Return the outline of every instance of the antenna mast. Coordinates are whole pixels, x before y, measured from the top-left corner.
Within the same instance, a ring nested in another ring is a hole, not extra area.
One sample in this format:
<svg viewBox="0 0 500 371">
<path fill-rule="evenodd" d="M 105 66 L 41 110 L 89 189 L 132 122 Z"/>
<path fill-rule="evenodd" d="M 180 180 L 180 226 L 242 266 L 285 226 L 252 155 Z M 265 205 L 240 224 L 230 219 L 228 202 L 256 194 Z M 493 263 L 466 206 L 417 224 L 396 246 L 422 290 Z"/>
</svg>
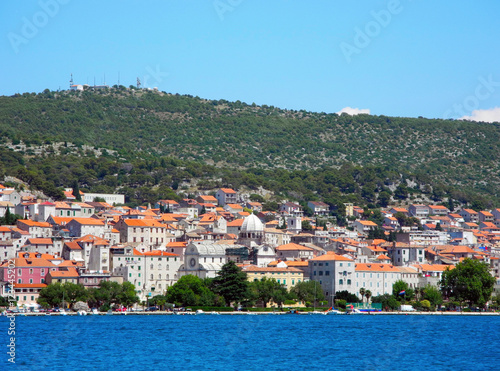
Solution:
<svg viewBox="0 0 500 371">
<path fill-rule="evenodd" d="M 141 87 L 141 82 L 139 78 L 137 78 L 137 88 L 140 89 Z"/>
</svg>

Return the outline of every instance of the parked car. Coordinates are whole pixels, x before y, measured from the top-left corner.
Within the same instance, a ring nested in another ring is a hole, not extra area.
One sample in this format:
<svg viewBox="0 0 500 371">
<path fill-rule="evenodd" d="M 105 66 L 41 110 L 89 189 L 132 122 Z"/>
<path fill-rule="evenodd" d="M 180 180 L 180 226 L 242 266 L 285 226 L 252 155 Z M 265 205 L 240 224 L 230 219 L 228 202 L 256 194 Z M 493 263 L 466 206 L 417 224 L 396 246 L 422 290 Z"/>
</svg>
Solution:
<svg viewBox="0 0 500 371">
<path fill-rule="evenodd" d="M 159 309 L 156 307 L 150 307 L 145 310 L 146 311 L 156 311 Z"/>
</svg>

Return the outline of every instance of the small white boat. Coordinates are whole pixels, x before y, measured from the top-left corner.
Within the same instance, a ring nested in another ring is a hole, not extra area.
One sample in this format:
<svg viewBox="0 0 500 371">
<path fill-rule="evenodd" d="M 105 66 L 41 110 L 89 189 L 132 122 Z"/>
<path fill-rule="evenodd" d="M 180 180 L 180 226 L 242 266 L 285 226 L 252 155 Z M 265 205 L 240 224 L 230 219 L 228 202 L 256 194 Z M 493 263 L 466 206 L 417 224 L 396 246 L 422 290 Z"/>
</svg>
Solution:
<svg viewBox="0 0 500 371">
<path fill-rule="evenodd" d="M 208 314 L 203 311 L 204 310 L 199 309 L 197 311 L 196 309 L 195 315 L 199 315 Z"/>
<path fill-rule="evenodd" d="M 326 315 L 327 313 L 328 312 L 316 311 L 311 311 L 313 312 L 308 312 L 308 314 L 313 315 Z"/>
<path fill-rule="evenodd" d="M 93 308 L 91 312 L 93 316 L 94 315 L 98 315 L 99 313 L 99 312 L 97 308 Z"/>
<path fill-rule="evenodd" d="M 65 310 L 64 309 L 60 309 L 59 314 L 63 316 L 66 316 L 67 314 Z"/>
<path fill-rule="evenodd" d="M 80 316 L 86 316 L 87 314 L 87 312 L 83 310 L 80 310 L 76 313 Z"/>
<path fill-rule="evenodd" d="M 338 310 L 332 309 L 333 310 L 329 310 L 326 314 L 331 315 L 336 315 L 341 314 L 343 313 Z"/>
</svg>

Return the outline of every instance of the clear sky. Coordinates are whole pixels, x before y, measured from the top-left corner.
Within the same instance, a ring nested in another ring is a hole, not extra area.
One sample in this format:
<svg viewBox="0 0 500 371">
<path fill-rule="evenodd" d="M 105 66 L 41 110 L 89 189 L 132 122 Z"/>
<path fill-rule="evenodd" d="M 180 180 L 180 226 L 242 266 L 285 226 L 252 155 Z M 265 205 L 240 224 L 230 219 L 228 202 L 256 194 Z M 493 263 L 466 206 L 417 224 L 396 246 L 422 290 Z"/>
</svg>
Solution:
<svg viewBox="0 0 500 371">
<path fill-rule="evenodd" d="M 468 116 L 491 121 L 491 117 L 500 118 L 500 90 L 500 1 L 365 0 L 303 0 L 177 0 L 138 1 L 50 0 L 31 1 L 5 0 L 0 3 L 0 95 L 68 88 L 71 72 L 75 83 L 88 84 L 110 84 L 135 85 L 138 76 L 146 86 L 172 93 L 188 94 L 210 99 L 221 99 L 332 113 L 350 107 L 379 115 L 439 118 Z"/>
</svg>

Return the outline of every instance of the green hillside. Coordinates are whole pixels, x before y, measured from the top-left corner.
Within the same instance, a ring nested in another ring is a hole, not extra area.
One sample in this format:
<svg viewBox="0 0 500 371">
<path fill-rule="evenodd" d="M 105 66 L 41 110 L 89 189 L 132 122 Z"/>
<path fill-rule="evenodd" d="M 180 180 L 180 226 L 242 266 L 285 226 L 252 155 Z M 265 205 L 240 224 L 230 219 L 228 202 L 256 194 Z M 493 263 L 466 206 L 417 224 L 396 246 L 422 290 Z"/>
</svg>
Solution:
<svg viewBox="0 0 500 371">
<path fill-rule="evenodd" d="M 417 180 L 417 190 L 432 194 L 424 185 L 431 185 L 437 198 L 453 191 L 455 197 L 469 201 L 476 195 L 481 195 L 496 205 L 500 174 L 499 149 L 500 125 L 451 120 L 360 115 L 353 116 L 278 109 L 274 107 L 250 105 L 241 102 L 213 101 L 192 97 L 122 87 L 105 91 L 27 93 L 10 97 L 0 97 L 0 136 L 3 147 L 21 142 L 35 146 L 57 142 L 67 142 L 118 151 L 113 161 L 174 158 L 216 166 L 211 172 L 235 170 L 244 172 L 251 167 L 253 176 L 263 176 L 265 170 L 271 170 L 268 175 L 277 173 L 272 169 L 284 169 L 318 174 L 327 170 L 338 172 L 341 166 L 355 168 L 359 165 L 375 169 L 377 181 L 368 181 L 369 187 L 368 193 L 380 194 L 383 185 L 376 185 L 382 179 L 387 187 L 405 177 Z M 24 151 L 24 160 L 33 163 L 40 160 L 29 156 L 29 151 Z M 351 178 L 356 182 L 357 192 L 361 195 L 362 184 L 349 172 Z M 346 190 L 336 184 L 336 180 L 331 182 L 345 195 Z M 79 156 L 93 156 L 84 150 Z M 4 172 L 9 173 L 10 169 L 3 164 Z M 62 182 L 56 180 L 55 185 L 60 186 Z"/>
</svg>

